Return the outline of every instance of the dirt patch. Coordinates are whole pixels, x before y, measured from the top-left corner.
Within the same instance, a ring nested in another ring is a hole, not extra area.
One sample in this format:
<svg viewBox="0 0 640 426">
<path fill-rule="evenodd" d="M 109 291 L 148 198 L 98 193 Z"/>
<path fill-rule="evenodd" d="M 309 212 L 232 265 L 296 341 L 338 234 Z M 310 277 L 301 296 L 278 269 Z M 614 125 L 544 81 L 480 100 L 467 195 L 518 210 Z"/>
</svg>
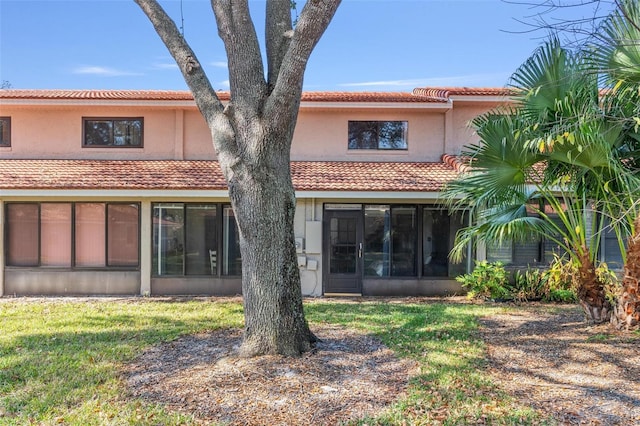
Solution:
<svg viewBox="0 0 640 426">
<path fill-rule="evenodd" d="M 481 334 L 488 347 L 489 372 L 496 383 L 523 402 L 547 414 L 551 414 L 563 425 L 640 425 L 640 335 L 616 332 L 607 324 L 594 326 L 587 323 L 581 310 L 576 306 L 556 307 L 534 305 L 519 308 L 511 312 L 492 316 L 482 320 Z"/>
<path fill-rule="evenodd" d="M 241 342 L 241 330 L 221 330 L 206 334 L 186 336 L 171 342 L 151 348 L 126 369 L 125 376 L 132 395 L 193 415 L 203 423 L 217 422 L 234 425 L 333 425 L 353 419 L 377 415 L 404 393 L 410 376 L 415 373 L 416 364 L 408 360 L 400 360 L 376 338 L 354 330 L 328 325 L 314 325 L 313 331 L 321 340 L 313 351 L 297 359 L 272 356 L 243 359 L 235 357 L 233 351 Z"/>
</svg>

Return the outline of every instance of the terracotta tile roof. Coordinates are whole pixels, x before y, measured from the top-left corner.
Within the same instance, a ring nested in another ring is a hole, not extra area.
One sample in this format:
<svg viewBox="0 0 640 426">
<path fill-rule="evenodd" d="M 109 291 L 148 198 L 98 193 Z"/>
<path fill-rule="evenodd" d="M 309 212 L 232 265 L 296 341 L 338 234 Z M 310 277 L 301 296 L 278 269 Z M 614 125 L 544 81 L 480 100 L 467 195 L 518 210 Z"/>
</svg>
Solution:
<svg viewBox="0 0 640 426">
<path fill-rule="evenodd" d="M 303 92 L 301 101 L 306 102 L 409 102 L 413 103 L 428 102 L 445 102 L 448 100 L 429 95 L 417 96 L 408 92 Z"/>
<path fill-rule="evenodd" d="M 362 92 L 328 91 L 302 92 L 302 102 L 392 102 L 429 103 L 447 102 L 450 95 L 500 96 L 511 93 L 508 89 L 500 88 L 417 88 L 411 92 Z M 0 99 L 41 100 L 95 100 L 132 101 L 192 101 L 193 97 L 189 91 L 137 90 L 75 90 L 65 89 L 61 90 L 51 89 L 1 89 L 0 94 Z M 219 90 L 218 95 L 222 101 L 229 100 L 230 96 L 229 92 Z"/>
<path fill-rule="evenodd" d="M 451 95 L 466 96 L 508 96 L 516 94 L 512 89 L 506 88 L 459 87 L 440 87 L 438 88 L 415 88 L 412 93 L 416 96 L 428 96 L 436 94 L 448 100 Z"/>
<path fill-rule="evenodd" d="M 458 172 L 462 173 L 467 172 L 471 170 L 471 158 L 469 157 L 457 155 L 444 154 L 442 157 L 442 161 L 449 166 Z"/>
<path fill-rule="evenodd" d="M 226 189 L 226 184 L 217 162 L 207 161 L 147 161 L 87 160 L 0 160 L 0 189 L 146 189 Z"/>
<path fill-rule="evenodd" d="M 440 162 L 297 162 L 293 162 L 291 167 L 294 185 L 297 190 L 358 191 L 392 191 L 396 192 L 419 191 L 439 191 L 445 183 L 456 177 L 458 173 L 448 165 Z"/>
<path fill-rule="evenodd" d="M 0 99 L 53 100 L 103 100 L 126 101 L 193 101 L 193 97 L 190 91 L 158 91 L 128 90 L 33 90 L 9 89 L 0 91 Z M 302 101 L 309 102 L 431 102 L 436 101 L 429 98 L 418 98 L 407 92 L 303 92 Z M 230 99 L 229 92 L 219 91 L 218 95 L 221 100 L 225 101 Z"/>
<path fill-rule="evenodd" d="M 227 188 L 218 163 L 214 161 L 152 161 L 82 160 L 0 160 L 0 190 L 19 189 L 84 189 L 133 190 L 223 190 Z M 458 174 L 450 165 L 442 162 L 419 163 L 415 162 L 316 162 L 300 161 L 291 163 L 293 186 L 299 191 L 436 191 Z"/>
<path fill-rule="evenodd" d="M 61 100 L 148 100 L 159 100 L 176 101 L 193 100 L 192 94 L 188 91 L 136 90 L 76 90 L 36 89 L 5 89 L 0 91 L 0 99 L 4 99 Z"/>
</svg>

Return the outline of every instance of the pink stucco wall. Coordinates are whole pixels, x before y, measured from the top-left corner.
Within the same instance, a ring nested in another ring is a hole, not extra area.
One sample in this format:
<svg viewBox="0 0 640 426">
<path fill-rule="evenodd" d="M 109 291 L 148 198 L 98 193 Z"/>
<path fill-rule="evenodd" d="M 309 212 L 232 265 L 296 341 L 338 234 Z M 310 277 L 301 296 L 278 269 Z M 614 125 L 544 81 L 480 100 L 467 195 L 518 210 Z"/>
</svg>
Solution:
<svg viewBox="0 0 640 426">
<path fill-rule="evenodd" d="M 216 159 L 210 132 L 196 107 L 144 106 L 77 105 L 0 105 L 0 116 L 11 116 L 11 148 L 0 148 L 0 158 L 60 159 L 179 159 L 202 160 Z M 293 160 L 362 161 L 439 161 L 443 153 L 459 153 L 462 147 L 478 140 L 467 124 L 472 118 L 495 105 L 488 103 L 461 103 L 454 103 L 454 110 L 422 108 L 348 108 L 338 105 L 326 108 L 302 107 L 295 132 L 291 155 Z M 82 117 L 144 117 L 144 148 L 82 148 Z M 394 151 L 348 150 L 348 120 L 395 120 L 408 122 L 408 149 Z"/>
</svg>

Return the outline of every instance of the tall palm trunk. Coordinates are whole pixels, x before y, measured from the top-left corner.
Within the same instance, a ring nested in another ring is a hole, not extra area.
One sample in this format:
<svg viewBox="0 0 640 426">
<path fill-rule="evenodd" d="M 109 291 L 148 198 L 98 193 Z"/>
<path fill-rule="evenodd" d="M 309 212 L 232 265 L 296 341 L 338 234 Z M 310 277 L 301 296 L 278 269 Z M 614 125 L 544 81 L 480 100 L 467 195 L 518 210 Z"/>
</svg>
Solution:
<svg viewBox="0 0 640 426">
<path fill-rule="evenodd" d="M 578 273 L 579 277 L 578 296 L 579 301 L 589 320 L 595 323 L 602 323 L 610 320 L 612 307 L 610 303 L 605 296 L 604 285 L 597 277 L 595 264 L 590 257 L 586 246 L 578 256 L 579 260 Z"/>
<path fill-rule="evenodd" d="M 640 223 L 640 215 L 635 220 L 633 235 L 629 238 L 622 287 L 622 291 L 618 298 L 611 320 L 612 324 L 620 329 L 635 330 L 640 329 Z"/>
</svg>

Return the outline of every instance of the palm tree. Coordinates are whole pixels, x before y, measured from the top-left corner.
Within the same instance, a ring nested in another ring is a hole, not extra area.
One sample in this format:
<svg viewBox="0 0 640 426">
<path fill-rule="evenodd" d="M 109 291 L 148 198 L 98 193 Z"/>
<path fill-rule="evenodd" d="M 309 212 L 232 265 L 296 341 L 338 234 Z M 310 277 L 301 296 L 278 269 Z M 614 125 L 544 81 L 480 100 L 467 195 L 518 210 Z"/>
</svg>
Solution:
<svg viewBox="0 0 640 426">
<path fill-rule="evenodd" d="M 627 127 L 627 138 L 618 150 L 619 159 L 627 168 L 629 174 L 636 175 L 640 174 L 640 135 L 638 131 L 640 126 L 640 6 L 636 1 L 624 0 L 618 3 L 618 7 L 604 23 L 591 48 L 591 60 L 595 69 L 602 77 L 603 86 L 608 88 L 604 97 L 603 103 L 612 112 L 611 119 L 624 123 Z M 638 202 L 637 192 L 629 191 L 627 201 L 623 206 L 622 217 L 627 219 L 635 216 L 635 221 L 630 223 L 624 273 L 622 290 L 618 298 L 611 320 L 618 328 L 636 329 L 640 328 L 640 210 Z"/>
<path fill-rule="evenodd" d="M 463 154 L 472 158 L 473 169 L 448 187 L 444 198 L 455 205 L 470 205 L 477 218 L 476 224 L 464 230 L 458 235 L 453 254 L 458 254 L 469 241 L 500 242 L 506 239 L 525 239 L 535 234 L 556 242 L 579 267 L 579 299 L 591 321 L 602 322 L 609 319 L 611 306 L 605 295 L 604 284 L 596 273 L 600 230 L 605 218 L 618 218 L 621 211 L 628 207 L 631 198 L 629 188 L 637 188 L 635 176 L 629 172 L 620 154 L 628 139 L 628 124 L 623 120 L 612 120 L 620 112 L 611 108 L 616 102 L 600 102 L 597 73 L 588 72 L 588 64 L 582 52 L 574 53 L 562 47 L 557 39 L 552 39 L 534 53 L 512 76 L 512 87 L 516 94 L 514 109 L 489 112 L 473 121 L 481 140 L 478 145 L 468 147 Z M 619 236 L 629 227 L 629 220 L 610 221 Z"/>
</svg>

